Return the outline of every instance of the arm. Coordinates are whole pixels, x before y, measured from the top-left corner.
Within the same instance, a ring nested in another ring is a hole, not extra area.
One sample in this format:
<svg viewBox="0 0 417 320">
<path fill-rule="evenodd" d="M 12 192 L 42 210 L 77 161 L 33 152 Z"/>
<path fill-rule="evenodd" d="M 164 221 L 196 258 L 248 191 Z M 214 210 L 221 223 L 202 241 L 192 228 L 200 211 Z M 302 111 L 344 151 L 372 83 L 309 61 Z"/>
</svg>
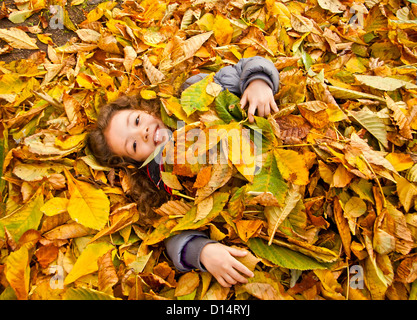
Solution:
<svg viewBox="0 0 417 320">
<path fill-rule="evenodd" d="M 193 269 L 199 269 L 203 271 L 207 271 L 204 267 L 200 262 L 200 255 L 202 250 L 204 246 L 210 243 L 216 243 L 216 241 L 209 239 L 205 233 L 197 231 L 189 230 L 168 238 L 165 242 L 166 247 L 168 256 L 172 261 L 176 269 L 183 272 L 189 271 Z"/>
<path fill-rule="evenodd" d="M 253 278 L 253 274 L 250 270 L 233 257 L 242 257 L 246 255 L 246 251 L 228 247 L 208 238 L 204 233 L 197 231 L 186 231 L 165 240 L 168 255 L 173 262 L 177 270 L 185 272 L 194 269 L 198 269 L 210 272 L 222 286 L 229 287 L 238 282 L 247 283 L 247 279 L 238 272 Z"/>
<path fill-rule="evenodd" d="M 272 62 L 260 56 L 256 56 L 251 58 L 242 58 L 236 65 L 224 67 L 217 72 L 214 77 L 215 82 L 221 85 L 223 89 L 227 89 L 236 95 L 241 96 L 252 81 L 257 79 L 265 81 L 272 90 L 273 94 L 277 93 L 279 85 L 279 73 Z"/>
</svg>

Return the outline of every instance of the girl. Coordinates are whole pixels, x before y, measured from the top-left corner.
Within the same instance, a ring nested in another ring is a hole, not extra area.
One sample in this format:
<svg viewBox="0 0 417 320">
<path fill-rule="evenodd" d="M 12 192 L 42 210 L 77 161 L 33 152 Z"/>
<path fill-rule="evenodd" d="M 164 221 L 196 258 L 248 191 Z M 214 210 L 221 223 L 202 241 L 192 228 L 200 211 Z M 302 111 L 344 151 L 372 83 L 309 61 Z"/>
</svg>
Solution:
<svg viewBox="0 0 417 320">
<path fill-rule="evenodd" d="M 154 160 L 150 162 L 142 169 L 138 169 L 159 145 L 169 139 L 165 125 L 161 119 L 159 106 L 152 106 L 142 101 L 139 107 L 135 98 L 124 96 L 101 108 L 96 127 L 88 136 L 88 145 L 100 164 L 107 166 L 123 168 L 127 173 L 131 185 L 130 194 L 143 212 L 151 213 L 151 207 L 158 207 L 169 199 L 171 191 L 162 181 L 160 174 L 163 169 L 163 164 L 159 164 Z M 168 255 L 179 271 L 187 271 L 197 268 L 211 273 L 222 286 L 229 287 L 238 282 L 246 284 L 247 280 L 243 275 L 252 277 L 253 273 L 233 257 L 244 257 L 248 252 L 228 247 L 210 239 L 204 233 L 197 231 L 186 231 L 167 239 L 165 243 Z M 253 123 L 255 113 L 262 117 L 278 111 L 273 95 L 278 91 L 279 81 L 279 74 L 272 62 L 261 57 L 243 58 L 234 66 L 224 67 L 214 75 L 214 81 L 221 86 L 223 90 L 227 89 L 232 93 L 241 97 L 241 108 L 248 106 L 248 121 Z M 198 74 L 188 79 L 182 86 L 182 90 L 204 78 L 206 74 Z"/>
</svg>

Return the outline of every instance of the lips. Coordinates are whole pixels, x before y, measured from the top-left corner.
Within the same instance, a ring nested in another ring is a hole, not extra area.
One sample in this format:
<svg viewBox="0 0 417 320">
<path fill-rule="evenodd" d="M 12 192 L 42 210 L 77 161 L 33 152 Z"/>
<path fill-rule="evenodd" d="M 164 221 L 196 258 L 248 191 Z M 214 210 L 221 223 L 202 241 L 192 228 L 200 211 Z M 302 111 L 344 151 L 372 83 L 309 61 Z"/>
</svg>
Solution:
<svg viewBox="0 0 417 320">
<path fill-rule="evenodd" d="M 154 135 L 153 136 L 154 140 L 154 144 L 157 145 L 162 141 L 162 135 L 158 124 L 155 129 Z"/>
</svg>

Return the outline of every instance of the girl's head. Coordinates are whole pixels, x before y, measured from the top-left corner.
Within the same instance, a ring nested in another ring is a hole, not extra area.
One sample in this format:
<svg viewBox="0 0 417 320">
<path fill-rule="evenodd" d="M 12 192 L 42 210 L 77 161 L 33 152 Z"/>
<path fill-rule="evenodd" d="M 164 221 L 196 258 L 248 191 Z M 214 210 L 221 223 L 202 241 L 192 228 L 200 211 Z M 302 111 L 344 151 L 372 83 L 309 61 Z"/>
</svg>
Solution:
<svg viewBox="0 0 417 320">
<path fill-rule="evenodd" d="M 139 107 L 136 97 L 123 96 L 114 101 L 101 107 L 95 128 L 89 133 L 87 141 L 89 148 L 99 163 L 104 166 L 121 168 L 125 170 L 129 178 L 130 184 L 130 194 L 135 201 L 147 212 L 150 208 L 149 203 L 156 205 L 166 200 L 166 196 L 156 188 L 143 170 L 137 170 L 143 161 L 155 150 L 156 146 L 168 138 L 167 131 L 161 119 L 160 114 L 159 105 L 142 101 Z"/>
<path fill-rule="evenodd" d="M 168 136 L 166 128 L 160 117 L 159 106 L 142 102 L 139 107 L 137 101 L 134 97 L 123 96 L 113 102 L 106 105 L 101 108 L 97 121 L 96 127 L 89 135 L 88 143 L 91 150 L 100 163 L 107 166 L 115 166 L 121 163 L 143 162 L 155 149 L 157 145 L 166 140 Z"/>
</svg>

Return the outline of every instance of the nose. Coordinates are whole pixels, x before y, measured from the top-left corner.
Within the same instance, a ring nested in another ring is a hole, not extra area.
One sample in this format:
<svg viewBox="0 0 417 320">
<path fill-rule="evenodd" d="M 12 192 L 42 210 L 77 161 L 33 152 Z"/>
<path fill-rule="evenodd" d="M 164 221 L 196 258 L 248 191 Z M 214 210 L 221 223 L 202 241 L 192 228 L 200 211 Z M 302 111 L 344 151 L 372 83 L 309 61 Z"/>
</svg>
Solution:
<svg viewBox="0 0 417 320">
<path fill-rule="evenodd" d="M 149 138 L 149 128 L 148 126 L 144 124 L 144 125 L 139 126 L 139 136 L 144 140 L 142 141 L 147 142 Z"/>
</svg>

